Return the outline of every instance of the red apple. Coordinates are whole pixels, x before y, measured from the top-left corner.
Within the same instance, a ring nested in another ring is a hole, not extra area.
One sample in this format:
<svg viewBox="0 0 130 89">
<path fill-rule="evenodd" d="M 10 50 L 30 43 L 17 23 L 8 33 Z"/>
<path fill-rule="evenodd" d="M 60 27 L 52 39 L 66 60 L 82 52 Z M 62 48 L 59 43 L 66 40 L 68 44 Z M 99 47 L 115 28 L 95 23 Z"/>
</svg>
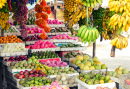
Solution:
<svg viewBox="0 0 130 89">
<path fill-rule="evenodd" d="M 36 71 L 37 75 L 39 71 L 37 69 Z"/>
<path fill-rule="evenodd" d="M 28 73 L 33 74 L 33 71 L 31 71 Z"/>
<path fill-rule="evenodd" d="M 28 78 L 28 75 L 25 75 L 24 78 Z"/>
<path fill-rule="evenodd" d="M 22 74 L 27 75 L 28 75 L 28 72 L 25 72 Z"/>
<path fill-rule="evenodd" d="M 20 74 L 23 75 L 23 71 L 20 71 Z"/>
</svg>

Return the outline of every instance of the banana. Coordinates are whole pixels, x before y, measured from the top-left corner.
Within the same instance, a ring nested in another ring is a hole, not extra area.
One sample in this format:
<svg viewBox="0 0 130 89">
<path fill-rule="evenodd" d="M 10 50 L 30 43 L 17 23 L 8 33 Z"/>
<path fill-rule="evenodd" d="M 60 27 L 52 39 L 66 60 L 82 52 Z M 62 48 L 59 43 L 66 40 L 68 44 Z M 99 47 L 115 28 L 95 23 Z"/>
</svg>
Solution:
<svg viewBox="0 0 130 89">
<path fill-rule="evenodd" d="M 88 41 L 92 40 L 91 39 L 92 34 L 92 30 L 90 28 L 88 36 Z"/>
<path fill-rule="evenodd" d="M 88 41 L 88 38 L 89 30 L 88 28 L 83 39 L 86 41 Z"/>
<path fill-rule="evenodd" d="M 81 38 L 82 40 L 87 30 L 87 28 L 84 28 L 84 29 L 81 34 Z"/>
<path fill-rule="evenodd" d="M 84 28 L 88 28 L 87 27 L 86 25 L 82 25 L 79 29 L 77 35 L 79 38 L 80 36 L 80 35 Z"/>
</svg>

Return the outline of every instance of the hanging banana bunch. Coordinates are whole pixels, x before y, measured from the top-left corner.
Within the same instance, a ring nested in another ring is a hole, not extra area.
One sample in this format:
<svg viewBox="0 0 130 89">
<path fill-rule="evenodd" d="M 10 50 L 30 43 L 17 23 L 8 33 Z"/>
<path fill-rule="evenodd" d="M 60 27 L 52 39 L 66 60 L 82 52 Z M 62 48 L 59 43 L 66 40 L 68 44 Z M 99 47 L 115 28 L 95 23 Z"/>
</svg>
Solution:
<svg viewBox="0 0 130 89">
<path fill-rule="evenodd" d="M 111 45 L 116 47 L 118 49 L 122 49 L 127 47 L 128 45 L 128 38 L 123 36 L 118 36 L 114 38 L 110 43 Z"/>
</svg>

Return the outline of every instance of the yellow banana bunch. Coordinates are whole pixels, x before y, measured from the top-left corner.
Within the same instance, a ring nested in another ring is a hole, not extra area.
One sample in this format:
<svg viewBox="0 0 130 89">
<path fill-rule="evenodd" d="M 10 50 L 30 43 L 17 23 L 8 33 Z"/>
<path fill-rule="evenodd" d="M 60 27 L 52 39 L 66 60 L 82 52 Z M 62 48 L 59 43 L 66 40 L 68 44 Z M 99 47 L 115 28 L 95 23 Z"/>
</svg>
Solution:
<svg viewBox="0 0 130 89">
<path fill-rule="evenodd" d="M 107 25 L 110 26 L 110 25 L 114 28 L 115 28 L 116 24 L 119 28 L 122 27 L 122 33 L 123 31 L 127 32 L 129 28 L 130 24 L 130 16 L 128 16 L 125 12 L 121 15 L 116 14 L 114 15 L 110 18 L 110 23 Z M 116 29 L 112 29 L 115 30 L 116 30 Z"/>
<path fill-rule="evenodd" d="M 129 14 L 130 6 L 130 2 L 124 1 L 113 1 L 109 3 L 108 6 L 110 6 L 110 11 L 121 12 L 122 13 L 123 12 L 127 12 L 127 14 Z"/>
<path fill-rule="evenodd" d="M 120 36 L 115 37 L 111 42 L 110 42 L 112 46 L 114 46 L 118 49 L 122 48 L 121 49 L 128 47 L 126 46 L 128 46 L 128 38 L 126 37 Z"/>
<path fill-rule="evenodd" d="M 64 0 L 65 4 L 64 5 L 66 10 L 70 12 L 75 12 L 78 8 L 80 4 L 81 3 L 77 2 L 81 0 Z"/>
<path fill-rule="evenodd" d="M 125 1 L 130 2 L 130 0 L 109 0 L 109 3 L 115 1 L 121 1 L 119 2 Z"/>
<path fill-rule="evenodd" d="M 70 28 L 80 20 L 81 17 L 83 19 L 87 17 L 87 9 L 84 7 L 80 7 L 82 8 L 79 8 L 76 12 L 71 14 L 67 11 L 66 10 L 64 14 L 65 20 L 65 22 L 68 21 L 70 22 L 68 24 L 70 25 L 68 27 Z M 88 8 L 88 16 L 89 18 L 92 12 L 92 8 L 90 8 L 92 7 Z M 67 16 L 67 14 L 68 14 L 68 15 Z"/>
<path fill-rule="evenodd" d="M 106 31 L 102 33 L 102 37 L 106 40 L 107 40 L 111 39 L 110 35 L 106 34 L 109 32 L 107 31 Z"/>
<path fill-rule="evenodd" d="M 7 3 L 7 0 L 0 0 L 0 10 L 4 5 L 5 7 L 5 3 Z"/>
<path fill-rule="evenodd" d="M 8 13 L 0 12 L 0 24 L 2 28 L 2 29 L 7 30 L 9 29 L 10 25 L 7 21 L 9 18 L 9 14 Z"/>
</svg>

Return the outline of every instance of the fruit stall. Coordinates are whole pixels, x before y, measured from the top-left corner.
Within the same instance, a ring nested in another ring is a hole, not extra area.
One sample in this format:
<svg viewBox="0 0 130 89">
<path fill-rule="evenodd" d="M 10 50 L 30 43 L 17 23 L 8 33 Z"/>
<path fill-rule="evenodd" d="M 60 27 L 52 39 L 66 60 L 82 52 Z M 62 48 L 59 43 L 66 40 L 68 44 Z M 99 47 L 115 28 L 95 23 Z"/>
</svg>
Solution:
<svg viewBox="0 0 130 89">
<path fill-rule="evenodd" d="M 122 49 L 128 46 L 128 36 L 123 35 L 124 31 L 129 33 L 130 21 L 130 0 L 109 0 L 107 7 L 102 6 L 103 0 L 0 0 L 0 62 L 0 89 L 130 89 L 130 69 L 120 66 L 115 69 L 111 69 L 104 63 L 96 56 L 96 41 L 100 36 L 100 41 L 107 40 L 111 40 L 110 44 L 112 45 L 110 56 L 115 57 L 115 49 Z M 92 43 L 93 47 L 93 51 L 92 55 L 89 55 L 83 51 L 87 50 L 87 46 L 89 45 Z M 58 20 L 58 15 L 57 15 L 59 7 L 63 9 L 63 20 Z M 50 19 L 51 15 L 53 15 L 54 19 Z M 74 26 L 78 26 L 75 29 Z M 85 46 L 82 44 L 88 44 Z M 31 6 L 31 9 L 28 7 Z"/>
</svg>

